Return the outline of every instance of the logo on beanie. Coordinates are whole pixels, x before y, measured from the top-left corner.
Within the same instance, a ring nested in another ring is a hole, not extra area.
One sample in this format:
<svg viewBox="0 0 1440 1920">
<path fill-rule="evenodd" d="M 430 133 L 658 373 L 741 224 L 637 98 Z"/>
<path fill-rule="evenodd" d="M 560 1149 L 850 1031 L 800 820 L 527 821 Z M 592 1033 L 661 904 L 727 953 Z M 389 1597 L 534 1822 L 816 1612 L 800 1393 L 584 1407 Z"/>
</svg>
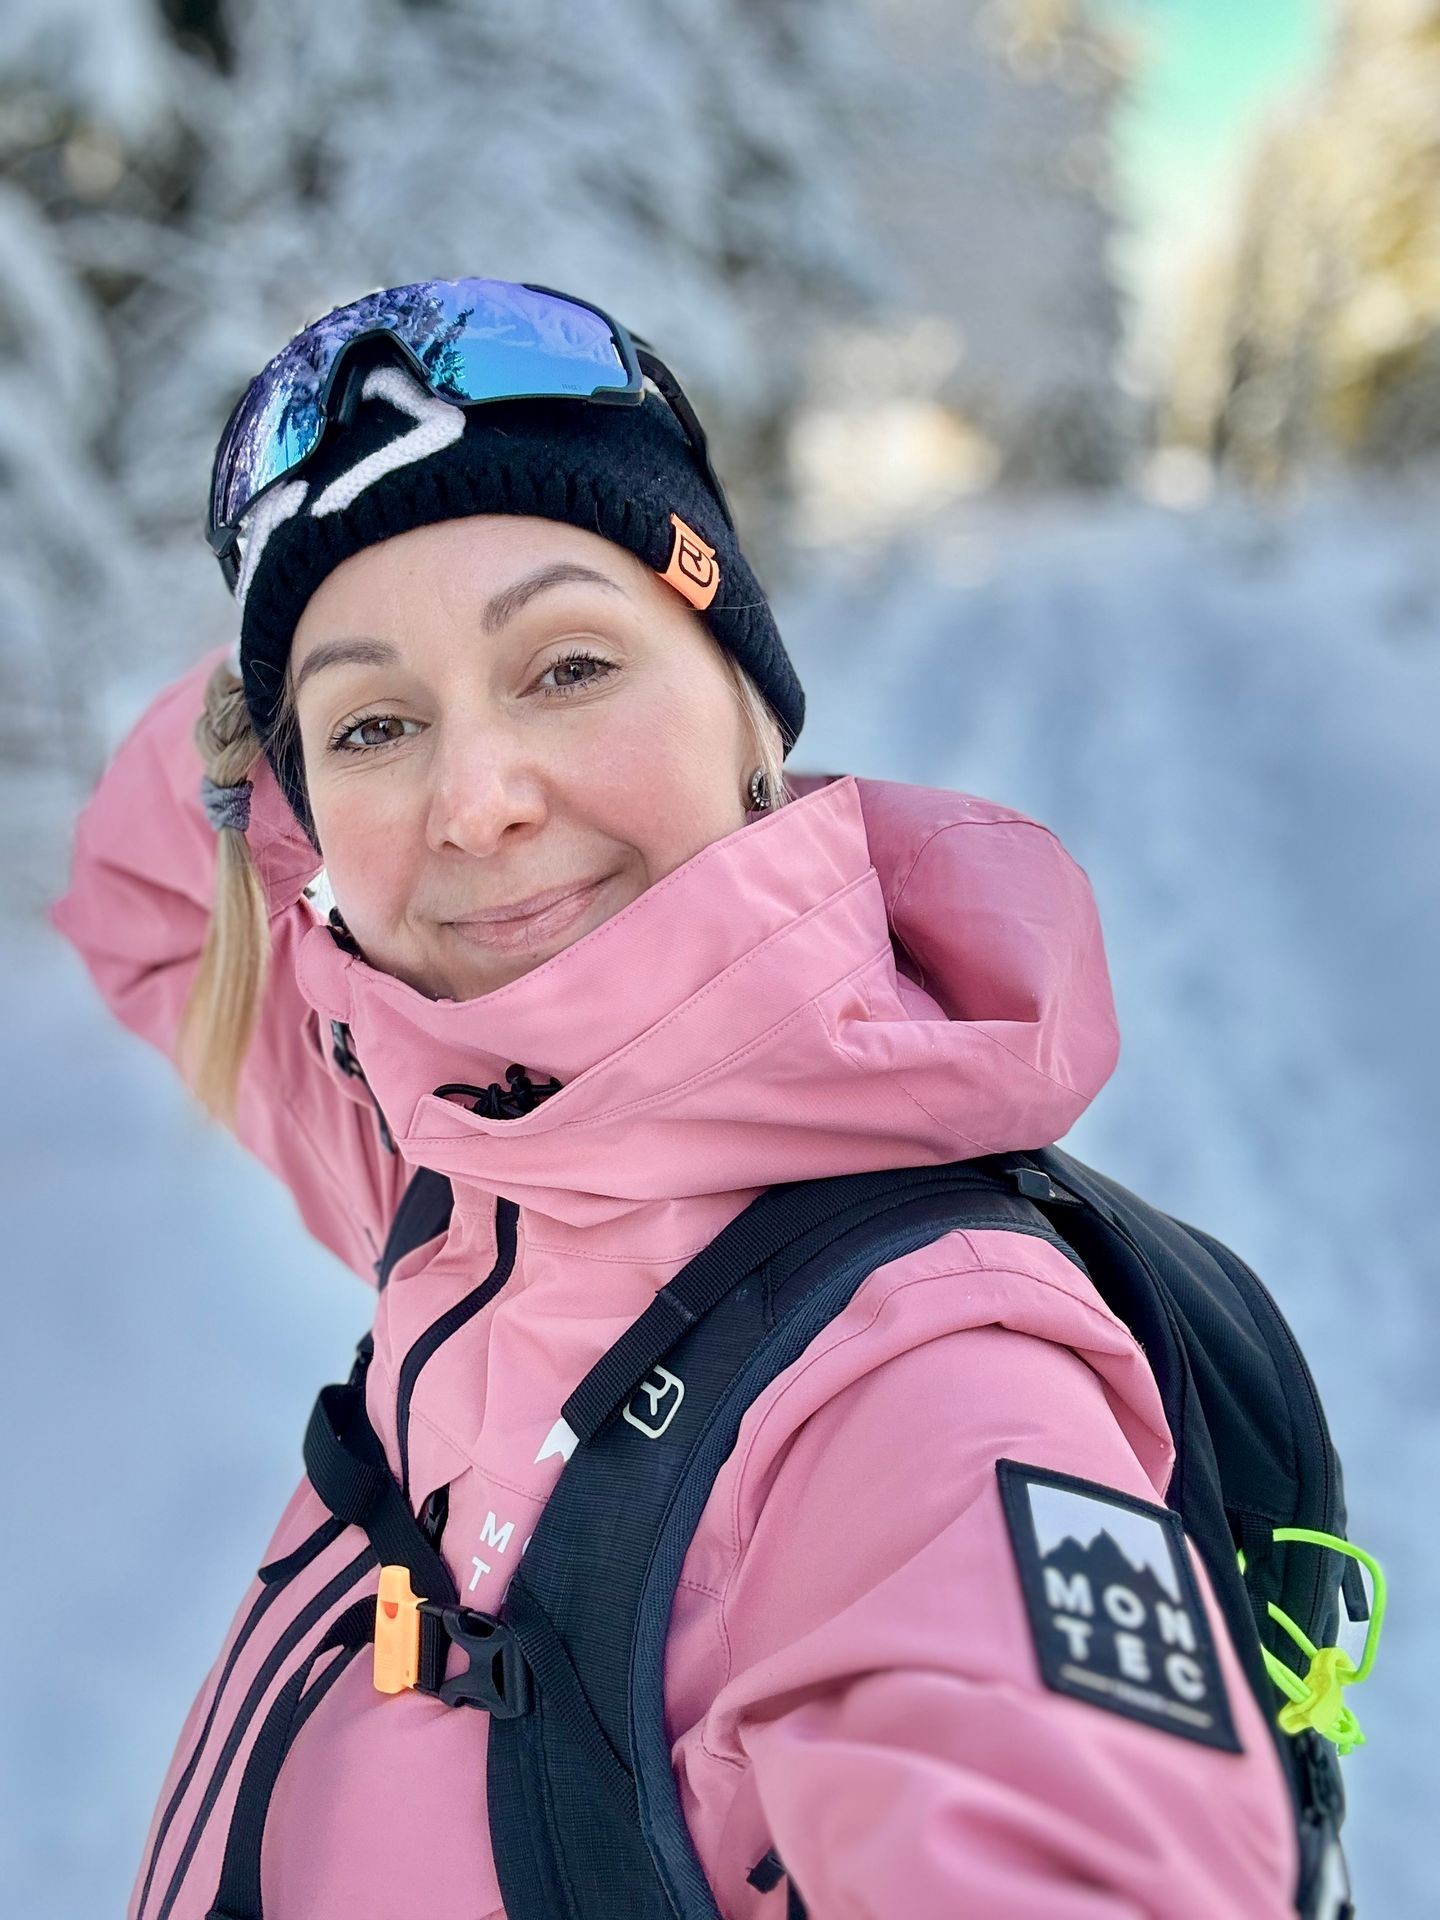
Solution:
<svg viewBox="0 0 1440 1920">
<path fill-rule="evenodd" d="M 696 532 L 673 511 L 669 516 L 674 529 L 674 543 L 667 568 L 660 577 L 675 588 L 698 610 L 703 611 L 710 606 L 718 589 L 720 576 L 715 550 L 704 542 Z"/>
</svg>

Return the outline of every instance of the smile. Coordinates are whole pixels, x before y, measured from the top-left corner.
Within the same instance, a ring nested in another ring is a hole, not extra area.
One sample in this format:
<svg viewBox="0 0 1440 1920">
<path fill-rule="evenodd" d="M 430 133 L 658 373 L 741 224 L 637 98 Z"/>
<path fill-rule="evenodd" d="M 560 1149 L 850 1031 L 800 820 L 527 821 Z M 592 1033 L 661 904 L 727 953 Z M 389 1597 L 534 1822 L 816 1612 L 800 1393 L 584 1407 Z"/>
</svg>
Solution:
<svg viewBox="0 0 1440 1920">
<path fill-rule="evenodd" d="M 573 927 L 584 915 L 613 876 L 606 876 L 575 891 L 538 896 L 540 905 L 499 917 L 472 916 L 445 923 L 463 940 L 491 951 L 505 952 L 526 950 Z"/>
</svg>

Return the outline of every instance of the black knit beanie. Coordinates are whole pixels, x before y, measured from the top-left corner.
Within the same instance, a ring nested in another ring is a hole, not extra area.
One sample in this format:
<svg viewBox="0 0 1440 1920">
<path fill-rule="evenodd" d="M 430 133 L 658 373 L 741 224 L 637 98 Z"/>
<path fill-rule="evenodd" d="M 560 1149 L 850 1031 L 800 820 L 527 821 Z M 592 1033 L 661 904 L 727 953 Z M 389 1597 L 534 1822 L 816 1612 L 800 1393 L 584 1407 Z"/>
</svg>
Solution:
<svg viewBox="0 0 1440 1920">
<path fill-rule="evenodd" d="M 786 754 L 802 728 L 805 698 L 767 603 L 680 424 L 664 401 L 648 390 L 641 405 L 624 407 L 554 399 L 493 402 L 464 409 L 434 395 L 397 362 L 386 359 L 366 375 L 352 423 L 333 427 L 305 467 L 261 497 L 242 525 L 240 567 L 234 593 L 241 609 L 240 662 L 246 707 L 296 817 L 314 840 L 297 743 L 275 728 L 293 632 L 312 592 L 344 559 L 368 546 L 429 523 L 476 514 L 510 513 L 558 520 L 601 535 L 636 555 L 689 601 L 717 642 L 750 673 L 780 723 Z"/>
</svg>

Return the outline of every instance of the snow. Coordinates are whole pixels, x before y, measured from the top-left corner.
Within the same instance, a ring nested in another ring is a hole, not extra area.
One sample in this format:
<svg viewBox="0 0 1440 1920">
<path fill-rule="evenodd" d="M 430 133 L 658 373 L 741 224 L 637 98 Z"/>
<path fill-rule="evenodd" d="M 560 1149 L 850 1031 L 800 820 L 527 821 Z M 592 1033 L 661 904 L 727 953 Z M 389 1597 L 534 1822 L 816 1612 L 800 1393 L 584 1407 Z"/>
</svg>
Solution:
<svg viewBox="0 0 1440 1920">
<path fill-rule="evenodd" d="M 1114 1080 L 1065 1142 L 1068 1149 L 1235 1247 L 1272 1287 L 1310 1355 L 1345 1463 L 1354 1534 L 1385 1562 L 1395 1596 L 1377 1674 L 1353 1700 L 1370 1743 L 1344 1763 L 1359 1910 L 1402 1918 L 1427 1910 L 1430 1730 L 1440 1712 L 1440 1675 L 1424 1641 L 1439 1567 L 1430 1519 L 1440 1460 L 1434 1364 L 1440 1255 L 1434 1209 L 1440 812 L 1440 580 L 1432 497 L 1342 492 L 1272 520 L 1224 499 L 1188 516 L 1116 497 L 969 503 L 886 541 L 803 555 L 812 584 L 780 607 L 810 706 L 794 765 L 957 787 L 1020 807 L 1054 827 L 1096 886 L 1119 1007 L 1124 1051 Z M 70 951 L 42 929 L 11 925 L 0 939 L 7 1003 L 5 1136 L 12 1554 L 0 1619 L 8 1669 L 0 1831 L 8 1909 L 49 1920 L 120 1911 L 178 1725 L 299 1470 L 300 1437 L 316 1386 L 343 1375 L 371 1305 L 364 1287 L 306 1239 L 286 1194 L 193 1114 L 165 1065 L 107 1019 Z"/>
</svg>

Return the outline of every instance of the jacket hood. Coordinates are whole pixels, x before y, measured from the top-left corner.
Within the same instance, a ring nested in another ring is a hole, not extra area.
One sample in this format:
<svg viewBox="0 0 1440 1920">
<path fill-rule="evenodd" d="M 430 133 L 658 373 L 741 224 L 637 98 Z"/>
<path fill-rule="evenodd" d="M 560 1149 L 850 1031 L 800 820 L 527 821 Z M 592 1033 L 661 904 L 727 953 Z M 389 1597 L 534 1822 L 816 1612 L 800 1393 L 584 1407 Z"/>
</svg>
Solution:
<svg viewBox="0 0 1440 1920">
<path fill-rule="evenodd" d="M 449 1175 L 462 1208 L 471 1187 L 580 1230 L 702 1196 L 757 1192 L 774 1183 L 1049 1145 L 1064 1135 L 1112 1073 L 1119 1047 L 1102 937 L 1088 878 L 1047 829 L 1013 811 L 971 796 L 895 782 L 822 774 L 792 780 L 799 797 L 710 844 L 599 925 L 515 981 L 467 1002 L 434 1001 L 344 950 L 324 924 L 306 933 L 298 956 L 301 990 L 326 1020 L 341 1020 L 405 1160 Z M 504 1086 L 511 1063 L 562 1086 L 518 1117 L 489 1118 L 434 1092 L 445 1083 Z"/>
</svg>

